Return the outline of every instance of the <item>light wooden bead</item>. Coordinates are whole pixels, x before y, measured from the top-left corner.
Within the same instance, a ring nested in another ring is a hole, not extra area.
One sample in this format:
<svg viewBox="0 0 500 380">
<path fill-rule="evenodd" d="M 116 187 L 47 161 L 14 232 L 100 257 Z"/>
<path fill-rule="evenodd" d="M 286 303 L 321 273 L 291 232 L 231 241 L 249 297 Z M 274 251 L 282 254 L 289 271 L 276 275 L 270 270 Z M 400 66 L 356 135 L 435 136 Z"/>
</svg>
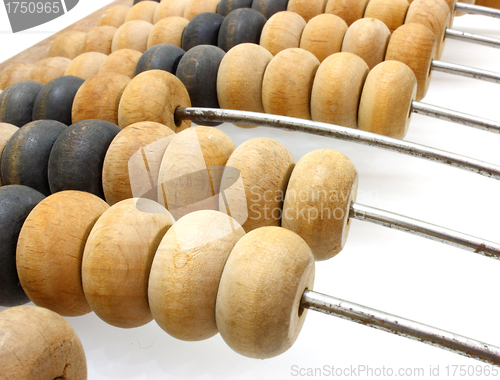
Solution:
<svg viewBox="0 0 500 380">
<path fill-rule="evenodd" d="M 191 122 L 187 120 L 183 120 L 179 121 L 175 120 L 174 114 L 177 107 L 190 107 L 191 104 L 187 90 L 179 79 L 172 74 L 162 70 L 150 70 L 139 74 L 133 78 L 126 88 L 122 96 L 119 107 L 118 116 L 118 125 L 122 128 L 135 123 L 143 121 L 153 121 L 166 125 L 174 131 L 178 132 L 190 127 Z"/>
<path fill-rule="evenodd" d="M 66 69 L 71 62 L 71 60 L 67 58 L 61 57 L 48 57 L 36 63 L 35 67 L 31 71 L 29 76 L 29 80 L 36 81 L 41 83 L 46 84 L 52 80 L 59 77 L 63 75 Z"/>
<path fill-rule="evenodd" d="M 112 53 L 105 59 L 100 68 L 98 74 L 113 73 L 121 74 L 131 78 L 135 77 L 135 72 L 137 64 L 142 55 L 142 53 L 136 50 L 130 49 L 122 49 Z"/>
<path fill-rule="evenodd" d="M 287 11 L 282 11 L 271 16 L 264 26 L 261 35 L 260 44 L 274 55 L 278 54 L 279 52 L 288 48 L 299 48 L 301 36 L 306 24 L 305 20 L 299 15 L 293 12 Z"/>
<path fill-rule="evenodd" d="M 111 54 L 112 41 L 115 34 L 118 28 L 107 26 L 93 27 L 87 34 L 82 52 L 99 52 L 107 55 Z"/>
<path fill-rule="evenodd" d="M 33 306 L 20 306 L 4 310 L 0 314 L 0 335 L 2 339 L 0 343 L 0 368 L 2 368 L 2 378 L 7 379 L 25 380 L 38 379 L 52 379 L 87 380 L 87 367 L 85 353 L 81 342 L 71 325 L 61 316 L 49 310 Z"/>
<path fill-rule="evenodd" d="M 149 34 L 153 28 L 152 24 L 146 21 L 140 20 L 134 20 L 125 23 L 121 26 L 119 28 L 115 34 L 112 44 L 112 52 L 122 49 L 133 49 L 143 53 L 147 48 L 147 43 L 149 36 Z"/>
<path fill-rule="evenodd" d="M 190 0 L 163 0 L 156 9 L 153 20 L 154 24 L 158 23 L 161 20 L 170 17 L 183 17 L 186 6 Z"/>
<path fill-rule="evenodd" d="M 91 52 L 87 53 L 84 53 L 75 58 L 67 67 L 65 71 L 64 75 L 70 75 L 78 77 L 86 80 L 95 75 L 99 72 L 100 68 L 107 57 L 106 55 L 101 53 L 95 52 Z"/>
<path fill-rule="evenodd" d="M 294 158 L 287 148 L 279 142 L 268 138 L 254 138 L 243 143 L 235 150 L 227 162 L 221 183 L 221 195 L 219 202 L 221 212 L 227 212 L 241 224 L 247 233 L 257 228 L 267 226 L 280 226 L 284 198 L 290 176 L 295 164 Z"/>
<path fill-rule="evenodd" d="M 0 163 L 1 161 L 2 155 L 5 147 L 8 142 L 14 133 L 18 131 L 19 128 L 14 125 L 7 123 L 0 122 Z M 0 177 L 0 187 L 2 186 L 1 175 Z"/>
<path fill-rule="evenodd" d="M 27 63 L 16 63 L 18 64 L 13 64 L 9 66 L 1 72 L 0 77 L 0 91 L 5 89 L 12 84 L 14 84 L 23 81 L 29 80 L 31 71 L 35 68 L 35 64 Z"/>
<path fill-rule="evenodd" d="M 302 16 L 306 22 L 318 15 L 323 14 L 325 10 L 326 4 L 329 0 L 289 0 L 286 10 L 294 12 Z"/>
<path fill-rule="evenodd" d="M 141 20 L 146 21 L 152 24 L 154 23 L 154 16 L 155 12 L 160 5 L 155 1 L 141 1 L 132 6 L 128 12 L 126 17 L 125 22 L 136 20 Z"/>
<path fill-rule="evenodd" d="M 315 79 L 313 84 L 311 98 L 311 114 L 314 121 L 329 123 L 352 128 L 357 128 L 357 118 L 359 101 L 364 82 L 369 71 L 369 68 L 363 59 L 351 53 L 338 53 L 330 56 L 322 62 L 317 71 Z"/>
<path fill-rule="evenodd" d="M 131 198 L 147 198 L 157 202 L 157 189 L 159 169 L 165 150 L 175 134 L 172 130 L 165 125 L 153 122 L 139 122 L 131 125 L 122 130 L 113 140 L 108 149 L 103 163 L 103 188 L 106 201 L 111 205 L 123 200 Z"/>
<path fill-rule="evenodd" d="M 174 224 L 166 234 L 160 244 L 154 259 L 149 280 L 149 302 L 154 319 L 162 329 L 175 338 L 190 341 L 197 341 L 209 338 L 218 332 L 215 318 L 216 302 L 220 279 L 227 259 L 237 241 L 246 234 L 237 221 L 225 214 L 210 210 L 204 210 L 191 213 L 182 218 Z"/>
<path fill-rule="evenodd" d="M 300 305 L 302 294 L 307 289 L 312 290 L 315 271 L 314 259 L 308 246 L 297 234 L 279 227 L 263 227 L 249 233 L 240 239 L 229 256 L 221 278 L 216 305 L 216 321 L 222 338 L 236 352 L 249 357 L 263 359 L 276 356 L 284 352 L 292 346 L 299 334 L 307 314 L 307 309 L 303 309 Z"/>
<path fill-rule="evenodd" d="M 141 326 L 151 321 L 152 317 L 148 302 L 148 281 L 152 262 L 159 243 L 174 221 L 170 213 L 156 202 L 146 199 L 139 199 L 135 198 L 122 201 L 109 208 L 97 221 L 91 231 L 85 247 L 82 265 L 82 274 L 83 288 L 88 302 L 94 312 L 107 323 L 117 327 L 130 328 Z"/>
<path fill-rule="evenodd" d="M 75 96 L 72 108 L 72 123 L 82 120 L 91 119 L 99 119 L 108 121 L 118 125 L 118 111 L 119 105 L 123 91 L 130 81 L 129 77 L 120 74 L 112 73 L 106 73 L 104 74 L 98 74 L 91 77 L 82 84 Z"/>
<path fill-rule="evenodd" d="M 391 36 L 390 30 L 388 28 L 382 21 L 372 18 L 364 18 L 352 23 L 345 35 L 342 47 L 342 52 L 349 52 L 359 56 L 366 62 L 370 70 L 384 60 L 388 43 Z"/>
<path fill-rule="evenodd" d="M 358 175 L 355 167 L 348 157 L 341 153 L 330 149 L 324 149 L 311 152 L 300 159 L 292 173 L 285 198 L 284 204 L 282 226 L 295 232 L 303 238 L 309 246 L 317 261 L 326 260 L 334 256 L 341 251 L 345 244 L 350 226 L 349 211 L 351 203 L 355 201 L 358 184 Z"/>
<path fill-rule="evenodd" d="M 325 13 L 330 13 L 338 16 L 346 22 L 349 27 L 354 21 L 355 21 L 363 17 L 367 4 L 369 0 L 329 0 L 325 8 Z"/>
<path fill-rule="evenodd" d="M 410 23 L 402 26 L 393 33 L 389 42 L 385 59 L 399 61 L 404 63 L 412 69 L 417 79 L 417 95 L 416 100 L 420 100 L 424 98 L 427 92 L 432 73 L 431 68 L 432 59 L 435 57 L 436 47 L 436 39 L 432 31 L 423 25 L 416 23 Z"/>
<path fill-rule="evenodd" d="M 368 75 L 363 90 L 360 102 L 358 119 L 359 129 L 383 135 L 402 139 L 406 135 L 411 118 L 411 109 L 413 100 L 416 98 L 417 84 L 416 78 L 412 70 L 406 64 L 396 61 L 385 61 L 376 66 Z"/>
<path fill-rule="evenodd" d="M 82 285 L 81 272 L 82 257 L 86 241 L 93 226 L 98 219 L 109 207 L 102 199 L 89 193 L 77 191 L 64 191 L 53 194 L 41 201 L 28 216 L 22 227 L 17 246 L 16 261 L 18 273 L 21 285 L 28 296 L 36 305 L 47 308 L 63 316 L 76 316 L 83 315 L 91 311 L 84 294 Z"/>
<path fill-rule="evenodd" d="M 266 69 L 264 76 L 262 88 L 262 99 L 265 112 L 270 114 L 294 117 L 311 120 L 311 111 L 310 107 L 312 86 L 316 72 L 320 64 L 318 59 L 311 53 L 305 50 L 298 48 L 290 48 L 280 52 L 271 60 Z"/>
<path fill-rule="evenodd" d="M 75 58 L 82 53 L 84 47 L 87 34 L 83 32 L 75 31 L 70 31 L 72 32 L 67 32 L 59 36 L 53 41 L 51 45 L 48 53 L 48 57 L 63 57 L 71 59 Z"/>
<path fill-rule="evenodd" d="M 116 5 L 106 10 L 99 21 L 97 26 L 111 26 L 117 28 L 124 24 L 126 17 L 130 7 L 122 5 Z"/>
<path fill-rule="evenodd" d="M 195 16 L 201 13 L 206 12 L 210 12 L 214 13 L 217 12 L 217 8 L 220 0 L 189 0 L 185 7 L 183 17 L 190 20 Z"/>
<path fill-rule="evenodd" d="M 383 22 L 389 29 L 391 33 L 399 27 L 404 24 L 406 15 L 409 7 L 409 2 L 406 0 L 370 0 L 367 5 L 364 15 L 365 18 L 374 18 Z"/>
<path fill-rule="evenodd" d="M 265 70 L 268 64 L 274 56 L 266 49 L 258 45 L 247 43 L 233 47 L 226 53 L 220 64 L 217 79 L 217 94 L 220 108 L 265 113 L 262 101 L 262 84 Z M 235 124 L 241 127 L 252 127 L 252 126 L 244 124 Z"/>
<path fill-rule="evenodd" d="M 189 22 L 186 18 L 175 16 L 162 19 L 155 24 L 149 35 L 147 43 L 147 47 L 148 49 L 156 45 L 163 44 L 171 44 L 176 46 L 181 47 L 182 41 L 182 36 L 185 29 Z"/>
<path fill-rule="evenodd" d="M 221 179 L 227 161 L 236 147 L 231 139 L 223 132 L 216 128 L 201 126 L 197 126 L 186 130 L 176 135 L 167 148 L 162 160 L 158 180 L 158 201 L 169 209 L 176 220 L 187 214 L 198 210 L 220 210 L 218 205 Z"/>
<path fill-rule="evenodd" d="M 315 55 L 318 59 L 321 62 L 329 56 L 333 54 L 341 51 L 343 39 L 348 27 L 344 20 L 337 16 L 332 14 L 323 14 L 315 17 L 308 22 L 303 31 L 300 43 L 300 48 L 307 50 Z"/>
<path fill-rule="evenodd" d="M 442 55 L 445 44 L 445 31 L 451 24 L 451 14 L 449 9 L 444 0 L 415 0 L 409 7 L 405 22 L 406 24 L 411 23 L 418 23 L 423 25 L 430 29 L 434 34 L 436 38 L 436 54 L 435 58 L 439 59 Z"/>
</svg>

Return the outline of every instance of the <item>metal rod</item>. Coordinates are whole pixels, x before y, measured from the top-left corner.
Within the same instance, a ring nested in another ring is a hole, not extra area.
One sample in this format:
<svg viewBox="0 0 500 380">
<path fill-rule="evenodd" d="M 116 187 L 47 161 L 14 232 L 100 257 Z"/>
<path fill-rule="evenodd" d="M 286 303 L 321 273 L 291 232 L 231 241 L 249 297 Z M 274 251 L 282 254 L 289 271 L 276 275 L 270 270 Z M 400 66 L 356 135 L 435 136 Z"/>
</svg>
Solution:
<svg viewBox="0 0 500 380">
<path fill-rule="evenodd" d="M 413 101 L 412 104 L 412 112 L 415 113 L 463 125 L 495 133 L 500 133 L 500 122 L 498 122 L 482 118 L 435 106 L 424 103 Z"/>
<path fill-rule="evenodd" d="M 175 112 L 175 119 L 180 120 L 191 120 L 197 122 L 218 122 L 243 123 L 258 126 L 264 126 L 281 129 L 285 129 L 338 139 L 376 147 L 444 164 L 495 179 L 500 179 L 500 166 L 491 164 L 478 160 L 413 143 L 393 138 L 355 129 L 338 126 L 331 124 L 310 121 L 288 117 L 252 112 L 204 108 L 186 108 L 178 107 Z"/>
<path fill-rule="evenodd" d="M 455 11 L 458 11 L 466 13 L 480 15 L 497 18 L 500 18 L 500 10 L 488 7 L 481 6 L 470 4 L 457 2 L 455 5 Z"/>
<path fill-rule="evenodd" d="M 495 48 L 500 48 L 500 40 L 495 38 L 483 36 L 475 34 L 454 30 L 450 29 L 446 29 L 445 33 L 445 37 L 448 38 L 477 44 Z"/>
<path fill-rule="evenodd" d="M 404 216 L 357 203 L 351 203 L 349 216 L 354 219 L 370 222 L 379 225 L 405 232 L 453 246 L 488 257 L 500 260 L 500 244 L 488 241 L 439 226 L 424 222 Z"/>
<path fill-rule="evenodd" d="M 481 80 L 498 84 L 500 84 L 500 74 L 493 72 L 468 67 L 440 61 L 433 60 L 431 64 L 431 70 L 433 70 L 447 73 L 466 77 Z"/>
<path fill-rule="evenodd" d="M 500 365 L 500 348 L 484 343 L 426 325 L 357 304 L 309 290 L 305 290 L 302 296 L 301 302 L 301 306 L 306 308 L 345 319 L 394 334 L 431 345 L 468 357 L 472 358 L 495 365 Z"/>
</svg>

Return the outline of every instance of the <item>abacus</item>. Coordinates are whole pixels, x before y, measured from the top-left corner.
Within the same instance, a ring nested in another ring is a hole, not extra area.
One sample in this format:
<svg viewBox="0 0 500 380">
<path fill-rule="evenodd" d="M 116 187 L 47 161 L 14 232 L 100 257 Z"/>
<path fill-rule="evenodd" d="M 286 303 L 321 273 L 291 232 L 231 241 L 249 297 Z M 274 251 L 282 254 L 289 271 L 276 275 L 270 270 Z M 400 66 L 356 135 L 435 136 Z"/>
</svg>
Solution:
<svg viewBox="0 0 500 380">
<path fill-rule="evenodd" d="M 431 171 L 428 175 L 426 172 L 426 176 L 430 176 L 434 181 L 434 182 L 438 184 L 442 181 L 441 188 L 442 186 L 442 191 L 446 191 L 450 185 L 447 181 L 440 178 L 433 178 L 432 171 L 434 170 L 441 174 L 437 177 L 445 176 L 446 179 L 450 180 L 450 171 L 455 175 L 462 179 L 470 180 L 470 182 L 474 181 L 474 183 L 480 183 L 477 185 L 471 185 L 475 190 L 478 185 L 477 189 L 479 189 L 479 186 L 484 187 L 485 196 L 489 201 L 485 203 L 485 209 L 494 211 L 495 204 L 494 203 L 494 198 L 493 193 L 491 196 L 487 196 L 488 190 L 492 187 L 496 190 L 495 183 L 490 183 L 497 181 L 492 181 L 487 179 L 477 178 L 477 176 L 468 177 L 469 174 L 462 174 L 454 173 L 457 171 L 449 168 L 435 169 L 429 166 L 433 164 L 422 164 L 424 168 Z M 348 156 L 358 157 L 356 161 L 361 161 L 356 163 L 357 168 L 358 166 L 360 172 L 364 169 L 360 169 L 365 165 L 362 163 L 364 156 L 369 154 L 365 152 L 357 153 L 353 148 L 352 151 L 350 145 L 336 142 L 333 140 L 329 140 L 325 141 L 319 138 L 307 138 L 308 140 L 311 139 L 310 141 L 306 141 L 303 137 L 301 138 L 296 134 L 294 133 L 289 136 L 280 134 L 277 135 L 280 140 L 284 141 L 286 146 L 293 146 L 293 142 L 300 138 L 302 144 L 309 144 L 302 148 L 304 153 L 321 147 L 330 148 L 337 148 L 337 144 L 342 148 L 346 149 Z M 147 345 L 154 340 L 156 341 L 158 335 L 156 331 L 154 332 L 148 333 L 146 327 L 146 337 L 152 337 L 152 339 L 145 344 L 143 340 L 145 335 L 140 336 L 140 330 L 134 331 L 117 331 L 116 335 L 116 339 L 117 345 L 127 339 L 127 333 L 129 337 L 133 335 L 135 337 L 131 339 L 140 356 L 144 352 L 145 357 L 147 355 L 146 351 L 141 351 L 150 346 Z M 390 176 L 389 181 L 393 180 L 394 183 L 398 183 L 403 180 L 397 179 L 395 175 L 388 175 L 386 171 L 387 167 L 392 167 L 392 165 L 395 165 L 396 169 L 400 168 L 400 172 L 404 173 L 405 179 L 411 180 L 411 178 L 414 174 L 414 170 L 420 173 L 418 170 L 419 165 L 420 164 L 413 162 L 417 160 L 409 160 L 401 159 L 401 162 L 393 164 L 392 162 L 388 161 L 384 163 L 385 167 L 375 171 L 380 171 L 381 174 L 387 178 L 387 176 Z M 300 354 L 297 354 L 292 360 L 284 364 L 283 364 L 282 360 L 288 360 L 280 357 L 273 359 L 277 361 L 276 367 L 281 367 L 276 369 L 277 373 L 282 374 L 284 370 L 286 375 L 290 375 L 291 369 L 292 364 L 288 363 L 299 363 L 299 369 L 303 367 L 314 366 L 315 360 L 312 360 L 310 365 L 301 363 L 305 363 L 300 361 Z M 489 145 L 494 145 L 495 140 L 493 136 L 491 139 L 492 141 L 486 141 L 485 146 L 477 155 L 471 154 L 469 155 L 476 157 L 484 157 L 483 160 L 490 162 L 498 162 L 494 153 L 494 147 L 492 147 L 490 152 L 487 151 Z M 231 131 L 235 131 L 234 136 L 235 142 L 241 142 L 246 140 L 250 137 L 255 137 L 255 133 L 259 134 L 264 132 L 246 131 L 236 130 L 229 126 L 224 126 L 221 128 Z M 348 254 L 355 250 L 362 252 L 363 250 L 367 250 L 366 245 L 367 244 L 363 244 L 363 241 L 367 241 L 361 236 L 358 237 L 355 236 L 351 237 L 351 242 L 354 242 L 355 246 L 360 245 L 355 249 L 351 248 L 349 252 L 344 253 L 337 258 L 343 260 L 350 260 L 347 258 L 351 255 Z M 186 353 L 182 351 L 182 343 L 174 341 L 172 341 L 169 348 L 163 347 L 163 354 L 166 352 L 173 354 L 172 351 L 180 350 L 179 355 L 179 362 L 178 367 L 183 365 L 180 363 L 186 363 L 185 358 Z M 256 371 L 252 361 L 248 362 L 244 359 L 234 356 L 234 366 L 228 366 L 227 370 L 231 370 L 235 371 L 239 368 L 250 368 L 250 371 Z M 318 264 L 318 271 L 322 271 L 323 274 L 330 282 L 331 278 L 331 273 L 338 273 L 338 270 L 335 270 L 335 267 L 332 262 L 332 265 L 327 267 L 321 268 Z M 332 283 L 325 280 L 325 285 L 320 286 L 316 284 L 315 288 L 326 293 L 331 294 L 339 294 L 331 289 Z M 297 346 L 300 347 L 300 339 L 308 339 L 306 330 L 308 325 L 315 324 L 311 320 L 319 317 L 313 317 L 313 313 L 309 313 L 309 321 L 305 325 L 304 331 L 302 332 L 301 337 L 297 343 Z M 378 305 L 375 301 L 369 300 L 361 302 L 360 303 L 368 304 L 386 310 L 391 310 L 392 304 L 395 303 L 388 300 L 387 306 L 382 307 Z M 476 230 L 475 235 L 482 236 L 488 235 L 482 230 L 477 230 L 478 226 L 472 226 L 465 228 L 456 228 L 460 230 L 471 231 Z M 363 268 L 358 268 L 359 261 L 356 265 L 354 264 L 351 266 L 346 267 L 346 280 L 351 277 L 353 272 L 351 272 L 351 276 L 349 276 L 348 269 L 355 269 L 359 271 L 363 271 Z M 435 204 L 439 205 L 441 207 L 445 208 L 448 202 L 452 203 L 450 199 L 439 200 L 432 198 Z M 430 324 L 448 327 L 448 321 L 450 324 L 454 321 L 449 321 L 450 317 L 446 312 L 447 317 L 442 323 L 438 323 L 434 322 Z M 324 319 L 324 328 L 329 329 L 335 323 L 334 320 L 328 319 Z M 477 265 L 483 273 L 491 268 L 484 268 L 485 264 L 484 260 L 480 260 L 482 265 Z M 311 349 L 310 347 L 314 347 L 313 344 L 318 338 L 318 336 L 312 336 L 310 339 L 312 345 L 304 351 L 310 351 Z M 495 338 L 490 335 L 481 339 L 489 342 L 495 342 Z M 435 260 L 439 261 L 442 259 L 437 258 L 438 254 L 432 256 L 432 260 L 434 260 L 436 266 L 440 265 Z M 463 257 L 469 263 L 474 260 L 469 254 Z M 452 359 L 447 359 L 454 363 L 461 360 L 461 359 L 452 355 Z M 394 256 L 395 261 L 403 264 L 404 260 L 400 257 Z M 481 135 L 475 135 L 474 132 L 462 132 L 467 135 L 474 136 L 478 136 L 477 139 L 479 139 Z M 402 244 L 394 246 L 399 248 L 393 248 L 394 252 L 402 249 L 400 248 L 407 245 Z M 427 359 L 422 359 L 422 363 L 426 362 L 426 368 L 428 367 L 428 363 L 433 361 L 427 357 Z M 423 318 L 416 317 L 412 319 L 421 320 L 427 318 L 426 313 L 422 312 Z M 452 331 L 458 331 L 464 326 L 460 326 L 453 328 L 448 328 Z M 187 350 L 197 350 L 194 345 L 187 346 Z M 87 336 L 91 335 L 81 331 L 79 334 L 88 337 L 88 339 L 94 339 Z M 371 152 L 370 157 L 372 154 L 378 156 L 380 153 L 374 150 L 367 152 Z M 146 370 L 142 367 L 136 371 L 139 377 L 139 372 L 145 372 Z M 317 281 L 322 281 L 321 278 L 322 274 L 318 273 L 316 277 Z M 414 252 L 425 256 L 425 252 L 421 252 L 417 249 L 415 249 Z M 383 253 L 385 255 L 391 254 L 386 252 L 392 250 L 389 246 Z M 405 164 L 411 166 L 412 168 L 411 170 L 407 169 L 404 169 Z M 380 183 L 381 179 L 377 179 L 373 178 L 375 184 Z M 418 214 L 418 213 L 405 212 L 401 212 L 401 213 L 413 215 Z M 498 240 L 494 234 L 492 234 L 490 240 Z M 459 256 L 460 254 L 459 252 L 457 255 L 456 250 L 452 251 L 453 256 Z M 97 328 L 102 328 L 102 322 L 96 322 L 96 325 L 100 327 Z M 202 348 L 200 350 L 201 360 L 203 364 L 203 355 Z M 426 220 L 430 220 L 425 214 L 420 218 Z M 364 171 L 369 173 L 369 170 L 373 170 L 373 167 L 370 165 L 368 170 L 365 169 Z M 441 304 L 435 307 L 438 310 L 443 310 Z M 404 315 L 408 315 L 410 313 L 398 312 L 396 314 Z M 443 268 L 447 268 L 450 263 L 443 263 Z M 464 335 L 472 336 L 477 337 L 474 333 L 468 333 Z M 388 192 L 391 196 L 395 196 L 394 190 Z M 458 149 L 451 149 L 449 150 L 464 152 L 464 150 Z M 477 217 L 485 215 L 481 212 L 477 212 Z M 431 249 L 437 250 L 437 246 L 430 245 Z M 432 355 L 438 355 L 441 353 L 435 353 L 436 350 L 432 350 Z M 371 175 L 369 174 L 367 179 L 369 184 L 371 180 Z M 391 276 L 395 275 L 392 271 L 385 276 Z M 358 331 L 353 330 L 355 334 L 361 335 L 362 333 Z M 475 112 L 476 114 L 487 115 L 488 113 Z M 418 186 L 423 186 L 422 182 L 418 180 Z M 381 257 L 376 262 L 378 267 L 380 263 Z M 225 351 L 226 355 L 231 355 L 229 350 Z M 398 352 L 393 353 L 395 358 L 398 357 Z M 430 349 L 424 346 L 424 350 L 423 348 L 422 351 L 430 350 Z M 489 334 L 495 333 L 492 326 L 490 333 Z M 374 233 L 378 234 L 381 229 L 377 229 Z M 353 297 L 346 296 L 342 298 L 352 299 Z M 399 355 L 399 359 L 393 359 L 396 360 L 403 360 L 401 355 Z M 330 363 L 329 359 L 324 358 L 325 362 Z M 406 242 L 408 238 L 404 236 L 403 241 Z M 446 256 L 446 248 L 441 248 L 444 252 Z M 418 243 L 421 244 L 425 247 L 427 247 L 426 243 Z M 493 113 L 491 117 L 493 119 L 495 119 L 495 114 Z M 379 191 L 380 196 L 385 196 L 382 194 L 382 190 Z M 134 340 L 137 333 L 138 342 Z M 470 316 L 470 320 L 474 320 L 474 316 Z M 384 154 L 383 157 L 392 157 L 393 155 L 386 156 Z M 494 262 L 490 264 L 493 268 L 495 263 Z M 373 250 L 371 244 L 368 249 Z M 211 345 L 208 341 L 206 347 Z M 404 276 L 400 281 L 405 281 Z M 380 363 L 384 361 L 381 358 L 379 362 Z M 436 141 L 433 139 L 429 138 L 430 141 Z M 375 188 L 379 188 L 378 186 L 372 185 Z M 394 207 L 387 207 L 390 209 L 394 209 Z M 402 340 L 399 338 L 397 344 Z M 450 106 L 450 108 L 458 108 L 456 107 Z M 444 367 L 442 367 L 441 371 L 444 371 Z M 397 270 L 399 270 L 394 266 L 392 267 Z M 120 359 L 116 358 L 114 359 L 120 361 Z M 371 254 L 366 257 L 370 258 Z M 436 286 L 436 291 L 440 291 L 437 288 Z M 159 358 L 160 357 L 164 356 L 159 354 Z M 470 146 L 467 148 L 472 150 Z M 491 153 L 491 157 L 487 155 Z M 389 183 L 386 187 L 390 187 Z M 371 266 L 375 267 L 375 263 Z M 122 338 L 125 334 L 126 338 Z M 328 349 L 332 349 L 330 345 Z M 122 364 L 126 366 L 126 362 Z M 402 253 L 397 254 L 402 256 Z M 80 323 L 75 320 L 75 323 Z M 448 364 L 448 361 L 443 362 Z M 220 358 L 214 360 L 221 360 Z M 265 132 L 266 133 L 273 133 L 271 132 Z M 413 248 L 412 246 L 407 249 Z M 420 137 L 418 133 L 416 135 Z M 370 188 L 368 185 L 366 188 Z M 464 210 L 465 213 L 468 210 Z M 460 218 L 460 221 L 464 219 Z M 487 278 L 487 275 L 483 276 Z M 349 328 L 346 325 L 345 328 Z M 322 334 L 326 334 L 323 331 Z M 367 334 L 371 334 L 368 331 Z M 363 344 L 358 342 L 357 344 Z M 291 355 L 294 355 L 292 351 Z M 125 352 L 124 355 L 128 355 Z M 467 360 L 466 363 L 470 363 Z M 470 139 L 473 140 L 472 136 Z M 443 222 L 442 224 L 447 225 Z M 491 269 L 493 274 L 494 271 Z M 486 182 L 481 182 L 484 180 Z M 464 223 L 466 222 L 460 222 L 460 223 Z M 374 257 L 370 259 L 375 259 Z M 353 326 L 356 328 L 358 326 Z M 182 361 L 184 357 L 184 362 Z M 88 360 L 91 362 L 93 360 Z M 368 263 L 367 266 L 370 266 Z M 140 346 L 141 348 L 136 347 Z M 285 367 L 285 370 L 282 368 Z M 385 258 L 386 256 L 382 256 Z M 420 353 L 417 355 L 421 355 Z M 323 362 L 320 364 L 324 364 Z M 236 140 L 239 139 L 239 141 Z M 467 193 L 467 191 L 464 192 Z M 370 234 L 367 235 L 370 236 Z M 424 260 L 424 258 L 421 259 Z M 386 261 L 389 262 L 389 260 Z M 372 296 L 372 294 L 369 295 Z M 365 331 L 362 332 L 365 333 Z M 202 345 L 203 348 L 203 342 Z M 341 354 L 341 352 L 338 353 Z"/>
</svg>

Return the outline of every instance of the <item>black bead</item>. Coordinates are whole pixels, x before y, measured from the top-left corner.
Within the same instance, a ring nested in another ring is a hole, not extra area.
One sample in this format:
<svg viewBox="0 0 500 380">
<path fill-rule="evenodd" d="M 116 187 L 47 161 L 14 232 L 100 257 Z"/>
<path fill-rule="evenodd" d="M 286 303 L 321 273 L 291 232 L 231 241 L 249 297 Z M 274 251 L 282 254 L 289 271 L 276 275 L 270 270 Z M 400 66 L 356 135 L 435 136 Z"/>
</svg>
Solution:
<svg viewBox="0 0 500 380">
<path fill-rule="evenodd" d="M 182 37 L 182 41 L 181 45 L 184 50 L 187 51 L 196 46 L 203 45 L 212 45 L 217 46 L 218 35 L 220 27 L 224 19 L 224 17 L 216 13 L 205 12 L 197 15 L 190 20 L 185 29 Z"/>
<path fill-rule="evenodd" d="M 38 82 L 30 81 L 22 81 L 8 86 L 0 95 L 0 122 L 9 123 L 14 125 L 20 127 L 32 121 L 33 110 L 36 99 L 38 95 L 44 87 L 44 85 Z"/>
<path fill-rule="evenodd" d="M 160 44 L 152 47 L 147 50 L 143 54 L 137 63 L 135 75 L 137 75 L 144 71 L 157 69 L 167 71 L 173 74 L 176 72 L 179 61 L 185 53 L 184 50 L 174 45 L 168 44 Z"/>
<path fill-rule="evenodd" d="M 262 30 L 267 20 L 261 13 L 253 9 L 245 8 L 235 10 L 228 15 L 223 22 L 219 32 L 218 46 L 226 52 L 236 45 L 244 43 L 250 43 L 259 44 Z"/>
</svg>

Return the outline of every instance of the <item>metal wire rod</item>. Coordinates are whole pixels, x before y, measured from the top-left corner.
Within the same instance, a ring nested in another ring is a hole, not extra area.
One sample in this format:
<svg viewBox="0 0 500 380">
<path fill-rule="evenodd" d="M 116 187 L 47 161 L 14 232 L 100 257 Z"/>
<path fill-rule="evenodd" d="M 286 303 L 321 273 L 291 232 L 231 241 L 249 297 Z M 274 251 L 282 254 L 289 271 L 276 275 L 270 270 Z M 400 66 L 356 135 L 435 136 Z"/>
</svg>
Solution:
<svg viewBox="0 0 500 380">
<path fill-rule="evenodd" d="M 482 118 L 435 106 L 424 103 L 413 101 L 412 104 L 412 112 L 414 113 L 452 122 L 482 130 L 495 133 L 500 133 L 500 122 L 493 121 L 488 119 Z"/>
<path fill-rule="evenodd" d="M 443 72 L 475 79 L 481 80 L 498 84 L 500 84 L 500 74 L 493 72 L 468 67 L 451 63 L 440 61 L 433 60 L 431 64 L 431 70 Z"/>
<path fill-rule="evenodd" d="M 450 29 L 445 29 L 445 37 L 448 38 L 477 44 L 495 48 L 500 48 L 500 40 L 495 38 L 483 36 L 471 33 L 464 32 Z"/>
<path fill-rule="evenodd" d="M 500 244 L 488 241 L 469 235 L 401 215 L 357 203 L 352 203 L 350 209 L 349 217 L 383 226 L 412 234 L 473 252 L 488 257 L 500 260 Z"/>
<path fill-rule="evenodd" d="M 409 142 L 360 130 L 338 126 L 331 124 L 316 122 L 288 117 L 252 112 L 204 108 L 188 108 L 178 107 L 175 112 L 175 119 L 180 120 L 191 120 L 197 122 L 218 122 L 243 123 L 258 126 L 264 126 L 281 129 L 286 129 L 353 142 L 365 145 L 372 146 L 440 163 L 499 180 L 500 176 L 500 166 L 491 164 L 478 160 Z"/>
<path fill-rule="evenodd" d="M 302 296 L 301 303 L 302 308 L 306 308 L 345 319 L 394 334 L 431 345 L 491 364 L 496 365 L 500 365 L 500 348 L 426 325 L 357 304 L 309 290 L 305 290 Z"/>
<path fill-rule="evenodd" d="M 455 5 L 455 11 L 459 11 L 464 13 L 480 15 L 496 18 L 500 18 L 500 10 L 488 7 L 481 6 L 470 4 L 458 2 Z"/>
</svg>

